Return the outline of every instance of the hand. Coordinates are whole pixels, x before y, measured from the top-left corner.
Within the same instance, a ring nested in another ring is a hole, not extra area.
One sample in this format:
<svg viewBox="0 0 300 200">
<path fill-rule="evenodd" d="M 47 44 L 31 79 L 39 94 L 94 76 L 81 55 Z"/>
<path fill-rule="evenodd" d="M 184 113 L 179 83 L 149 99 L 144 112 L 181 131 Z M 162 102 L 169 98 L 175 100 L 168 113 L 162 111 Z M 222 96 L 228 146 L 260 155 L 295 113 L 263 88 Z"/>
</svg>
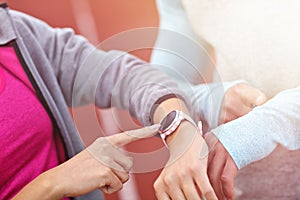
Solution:
<svg viewBox="0 0 300 200">
<path fill-rule="evenodd" d="M 264 104 L 267 100 L 267 99 L 264 93 L 257 89 L 245 83 L 240 83 L 230 88 L 226 93 L 221 107 L 219 118 L 219 124 L 227 123 L 228 122 L 247 114 L 249 112 L 256 106 L 258 106 Z"/>
<path fill-rule="evenodd" d="M 216 193 L 219 200 L 234 199 L 234 179 L 238 171 L 238 169 L 232 158 L 220 142 L 212 133 L 205 134 L 205 139 L 207 143 L 209 148 L 208 169 L 208 175 L 211 183 Z"/>
<path fill-rule="evenodd" d="M 128 180 L 129 176 L 128 172 L 129 172 L 133 164 L 132 159 L 126 156 L 119 151 L 117 148 L 137 140 L 155 135 L 158 131 L 159 125 L 153 125 L 153 126 L 125 132 L 107 137 L 101 137 L 97 139 L 91 145 L 74 157 L 66 162 L 44 173 L 24 188 L 14 199 L 61 199 L 64 197 L 74 197 L 86 194 L 96 189 L 99 189 L 106 193 L 110 194 L 121 189 L 123 184 Z M 46 186 L 43 190 L 39 190 L 42 186 Z"/>
<path fill-rule="evenodd" d="M 156 192 L 156 196 L 158 200 L 163 200 L 176 199 L 181 200 L 188 199 L 197 200 L 202 199 L 198 193 L 199 190 L 207 200 L 215 200 L 217 198 L 209 181 L 207 174 L 207 161 L 208 149 L 204 140 L 197 129 L 191 123 L 184 121 L 181 124 L 178 130 L 179 132 L 173 140 L 169 143 L 170 157 L 166 167 L 162 171 L 160 175 L 154 183 L 154 187 Z"/>
</svg>

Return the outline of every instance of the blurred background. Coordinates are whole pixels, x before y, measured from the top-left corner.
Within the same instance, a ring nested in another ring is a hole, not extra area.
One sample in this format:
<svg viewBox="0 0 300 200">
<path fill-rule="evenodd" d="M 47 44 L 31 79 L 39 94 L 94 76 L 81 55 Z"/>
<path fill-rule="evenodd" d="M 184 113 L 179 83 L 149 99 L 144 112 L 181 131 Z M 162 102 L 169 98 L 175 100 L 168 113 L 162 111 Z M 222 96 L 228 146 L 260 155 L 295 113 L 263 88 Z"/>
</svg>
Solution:
<svg viewBox="0 0 300 200">
<path fill-rule="evenodd" d="M 155 0 L 130 0 L 126 1 L 118 0 L 53 0 L 49 1 L 31 0 L 22 1 L 16 0 L 6 0 L 10 8 L 27 13 L 44 21 L 54 27 L 71 27 L 75 32 L 84 36 L 94 45 L 105 44 L 101 46 L 106 50 L 113 49 L 120 49 L 127 48 L 126 44 L 135 43 L 139 46 L 150 47 L 136 50 L 129 52 L 148 62 L 151 54 L 151 48 L 154 44 L 157 33 L 156 29 L 150 29 L 147 31 L 143 31 L 145 27 L 158 27 L 158 16 L 155 3 Z M 70 110 L 75 118 L 78 129 L 85 143 L 88 145 L 98 136 L 117 133 L 125 129 L 131 129 L 137 127 L 136 123 L 132 123 L 132 121 L 126 112 L 118 111 L 115 109 L 95 110 L 94 106 L 87 106 L 78 109 Z M 134 200 L 143 199 L 148 200 L 155 199 L 154 191 L 152 186 L 155 179 L 159 174 L 160 170 L 141 173 L 131 174 L 131 179 L 124 187 L 122 191 L 112 195 L 105 195 L 107 200 Z M 150 138 L 130 144 L 125 149 L 131 152 L 144 153 L 153 151 L 163 147 L 162 141 L 158 138 Z M 116 40 L 112 40 L 115 42 L 105 42 L 110 40 L 110 38 L 129 30 L 136 29 L 137 27 L 139 31 L 134 31 L 134 34 L 124 35 L 122 41 Z M 168 156 L 165 150 L 159 159 L 166 161 Z M 97 120 L 95 120 L 95 112 L 97 116 Z M 121 115 L 123 117 L 116 117 Z"/>
</svg>

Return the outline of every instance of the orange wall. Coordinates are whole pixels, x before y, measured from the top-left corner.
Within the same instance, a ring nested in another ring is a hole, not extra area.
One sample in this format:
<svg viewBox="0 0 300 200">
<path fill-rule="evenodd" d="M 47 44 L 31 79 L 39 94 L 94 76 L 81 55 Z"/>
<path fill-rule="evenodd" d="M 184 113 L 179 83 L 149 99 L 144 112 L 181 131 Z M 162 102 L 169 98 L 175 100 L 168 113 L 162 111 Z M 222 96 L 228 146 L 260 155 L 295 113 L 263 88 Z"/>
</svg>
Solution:
<svg viewBox="0 0 300 200">
<path fill-rule="evenodd" d="M 98 36 L 101 42 L 115 34 L 131 29 L 145 27 L 156 27 L 158 24 L 158 18 L 154 0 L 130 0 L 126 1 L 122 0 L 86 0 L 91 6 L 92 14 L 95 19 Z M 56 27 L 71 27 L 78 33 L 72 9 L 72 2 L 81 1 L 83 0 L 53 0 L 49 1 L 31 0 L 22 1 L 18 0 L 7 0 L 7 2 L 11 8 L 28 13 L 39 18 Z M 144 51 L 136 52 L 134 54 L 147 61 L 151 52 L 143 50 Z M 151 36 L 147 35 L 147 40 L 152 42 L 153 45 L 157 34 L 152 34 Z"/>
</svg>

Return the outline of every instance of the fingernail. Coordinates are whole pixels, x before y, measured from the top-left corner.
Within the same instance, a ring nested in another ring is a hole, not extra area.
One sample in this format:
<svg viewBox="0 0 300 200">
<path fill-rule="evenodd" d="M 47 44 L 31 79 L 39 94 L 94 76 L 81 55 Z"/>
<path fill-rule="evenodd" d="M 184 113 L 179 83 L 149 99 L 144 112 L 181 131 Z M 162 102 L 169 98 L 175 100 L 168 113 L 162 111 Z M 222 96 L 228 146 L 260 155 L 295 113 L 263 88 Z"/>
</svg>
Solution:
<svg viewBox="0 0 300 200">
<path fill-rule="evenodd" d="M 200 121 L 198 121 L 198 124 L 197 124 L 200 129 L 202 129 L 202 122 Z"/>
<path fill-rule="evenodd" d="M 258 98 L 257 96 L 256 103 L 257 104 L 259 105 L 264 103 L 264 101 L 265 103 L 267 99 L 266 98 L 264 95 L 260 95 Z"/>
<path fill-rule="evenodd" d="M 156 130 L 159 128 L 160 128 L 161 125 L 159 124 L 156 124 L 149 126 L 149 129 Z"/>
<path fill-rule="evenodd" d="M 198 123 L 199 132 L 202 136 L 203 135 L 202 124 L 202 122 L 200 120 Z"/>
</svg>

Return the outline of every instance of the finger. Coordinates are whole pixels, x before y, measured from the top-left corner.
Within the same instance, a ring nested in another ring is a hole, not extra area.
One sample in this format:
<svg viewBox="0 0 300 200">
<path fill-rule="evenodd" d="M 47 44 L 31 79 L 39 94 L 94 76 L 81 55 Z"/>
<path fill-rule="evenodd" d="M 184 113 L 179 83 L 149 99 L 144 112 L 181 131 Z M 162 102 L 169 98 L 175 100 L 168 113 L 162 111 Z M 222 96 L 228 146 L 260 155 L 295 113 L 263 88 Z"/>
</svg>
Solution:
<svg viewBox="0 0 300 200">
<path fill-rule="evenodd" d="M 164 177 L 163 183 L 164 181 L 163 187 L 159 189 L 162 193 L 165 192 L 167 193 L 169 197 L 173 200 L 184 200 L 185 198 L 180 186 L 182 183 L 181 179 L 178 178 L 180 178 L 178 173 L 171 173 Z"/>
<path fill-rule="evenodd" d="M 199 170 L 195 170 L 195 181 L 197 185 L 200 190 L 201 194 L 208 200 L 216 200 L 217 198 L 217 197 L 208 178 L 206 167 L 203 173 Z M 207 142 L 207 144 L 209 151 L 214 147 L 218 140 L 211 132 L 204 135 L 205 140 L 209 140 L 209 145 Z M 200 130 L 200 125 L 202 128 L 202 124 L 198 123 L 198 127 Z M 209 158 L 210 156 L 210 152 L 208 152 L 207 151 L 207 155 L 209 153 Z M 193 198 L 186 198 L 189 199 L 195 199 Z M 199 197 L 198 195 L 199 199 L 202 199 Z M 209 146 L 210 144 L 210 148 Z M 186 192 L 185 193 L 186 195 Z"/>
<path fill-rule="evenodd" d="M 209 149 L 209 153 L 213 153 L 215 148 L 219 141 L 217 137 L 211 132 L 207 132 L 209 133 L 204 134 L 204 138 L 206 143 L 207 143 Z"/>
<path fill-rule="evenodd" d="M 123 185 L 117 176 L 113 173 L 111 173 L 108 177 L 108 179 L 103 187 L 99 188 L 101 191 L 107 194 L 111 194 L 122 189 Z"/>
<path fill-rule="evenodd" d="M 183 185 L 182 186 L 182 190 L 186 198 L 186 199 L 190 200 L 188 199 L 197 200 L 201 200 L 201 199 L 195 186 L 193 179 L 187 179 Z"/>
<path fill-rule="evenodd" d="M 215 192 L 219 200 L 220 199 L 224 199 L 224 197 L 221 184 L 221 176 L 223 172 L 224 167 L 226 163 L 227 154 L 223 153 L 223 152 L 222 148 L 220 151 L 219 143 L 215 150 L 216 152 L 213 159 L 210 164 L 208 170 L 208 175 Z"/>
<path fill-rule="evenodd" d="M 218 200 L 217 195 L 216 195 L 212 186 L 206 173 L 206 170 L 203 174 L 200 170 L 197 170 L 195 176 L 195 181 L 202 194 L 205 198 L 207 200 Z"/>
<path fill-rule="evenodd" d="M 181 189 L 177 187 L 169 187 L 168 194 L 172 200 L 184 200 L 186 199 Z"/>
<path fill-rule="evenodd" d="M 110 136 L 107 137 L 107 138 L 113 145 L 118 146 L 123 146 L 129 143 L 136 141 L 140 139 L 147 138 L 153 136 L 157 133 L 160 126 L 159 124 L 155 124 L 155 125 L 150 126 L 139 129 L 128 131 Z"/>
<path fill-rule="evenodd" d="M 124 170 L 125 172 L 129 172 L 131 169 L 133 165 L 133 158 L 131 157 L 126 156 L 120 153 L 116 154 L 115 154 L 113 158 L 115 162 L 119 164 Z"/>
<path fill-rule="evenodd" d="M 198 126 L 198 130 L 201 135 L 203 135 L 203 126 L 201 121 L 198 121 L 197 126 Z"/>
<path fill-rule="evenodd" d="M 209 167 L 211 163 L 214 158 L 216 152 L 215 149 L 218 142 L 218 140 L 216 136 L 211 132 L 204 134 L 204 138 L 207 144 L 209 153 L 208 154 L 208 161 L 207 163 Z"/>
<path fill-rule="evenodd" d="M 223 191 L 224 194 L 227 199 L 234 199 L 234 179 L 238 171 L 238 169 L 236 165 L 230 156 L 228 156 L 227 162 L 226 162 L 221 179 Z"/>
<path fill-rule="evenodd" d="M 112 170 L 114 173 L 119 179 L 122 183 L 123 183 L 127 182 L 129 178 L 129 174 L 127 172 L 116 170 Z"/>
<path fill-rule="evenodd" d="M 121 153 L 121 151 L 114 146 L 104 137 L 100 138 L 98 138 L 94 143 L 86 148 L 86 149 L 93 157 L 94 158 L 102 164 L 108 167 L 113 169 L 122 171 L 127 172 L 132 168 L 133 162 L 132 158 L 129 157 Z"/>
<path fill-rule="evenodd" d="M 200 153 L 200 159 L 204 159 L 208 157 L 209 153 L 209 147 L 206 145 L 202 145 L 202 147 Z M 203 136 L 202 128 L 202 124 L 200 120 L 198 123 L 198 125 L 197 123 L 199 133 Z"/>
<path fill-rule="evenodd" d="M 162 192 L 158 192 L 158 194 L 156 191 L 156 196 L 157 200 L 171 200 L 171 199 L 167 193 L 163 191 Z"/>
</svg>

